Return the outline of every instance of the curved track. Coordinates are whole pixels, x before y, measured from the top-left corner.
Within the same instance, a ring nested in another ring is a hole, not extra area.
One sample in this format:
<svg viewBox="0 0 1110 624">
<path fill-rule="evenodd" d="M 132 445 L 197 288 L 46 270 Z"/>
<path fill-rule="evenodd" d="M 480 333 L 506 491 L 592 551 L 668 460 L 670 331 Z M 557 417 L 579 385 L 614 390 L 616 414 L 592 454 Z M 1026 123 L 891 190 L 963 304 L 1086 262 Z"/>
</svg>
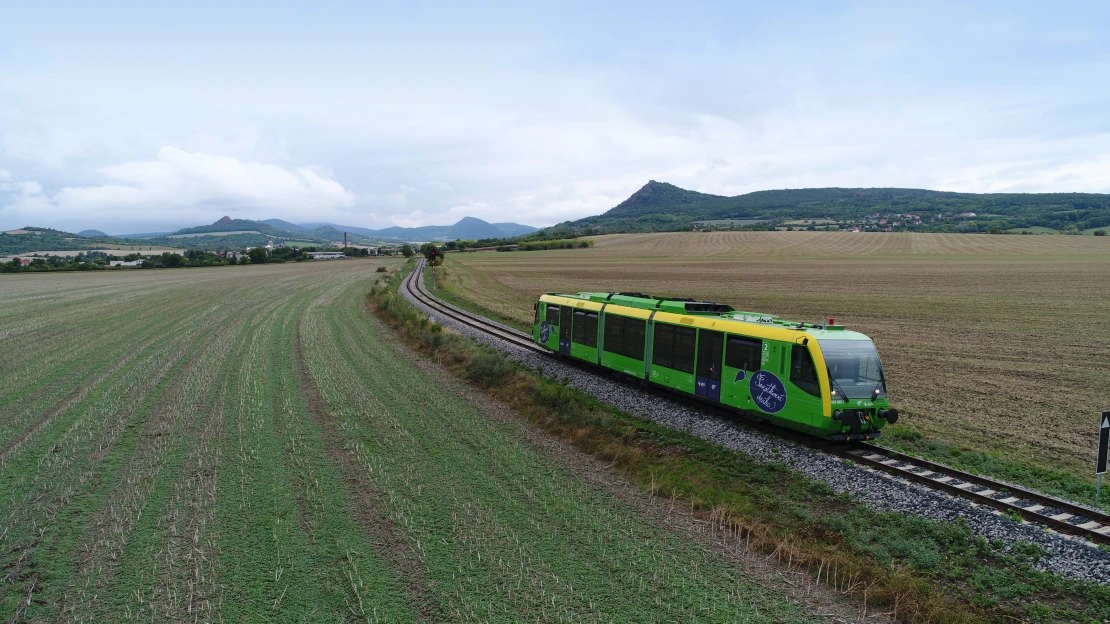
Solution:
<svg viewBox="0 0 1110 624">
<path fill-rule="evenodd" d="M 460 309 L 440 301 L 425 290 L 422 278 L 425 264 L 425 260 L 421 259 L 411 273 L 406 278 L 402 286 L 417 300 L 434 311 L 477 330 L 508 342 L 518 347 L 545 354 L 551 353 L 534 343 L 531 336 L 517 330 L 494 325 L 486 318 Z"/>
<path fill-rule="evenodd" d="M 785 432 L 785 437 L 824 452 L 904 480 L 922 484 L 937 490 L 997 509 L 998 513 L 1015 514 L 1027 522 L 1041 524 L 1056 532 L 1080 538 L 1095 544 L 1110 544 L 1110 514 L 1029 490 L 944 466 L 940 464 L 866 443 L 834 444 Z M 529 334 L 497 325 L 482 316 L 465 311 L 440 301 L 425 290 L 422 279 L 425 260 L 420 260 L 402 285 L 413 298 L 439 314 L 518 347 L 553 357 L 558 357 L 547 349 L 535 344 Z M 697 407 L 736 416 L 733 412 L 696 400 Z M 785 430 L 761 426 L 762 430 L 782 436 Z M 688 398 L 666 392 L 667 398 L 683 400 Z"/>
</svg>

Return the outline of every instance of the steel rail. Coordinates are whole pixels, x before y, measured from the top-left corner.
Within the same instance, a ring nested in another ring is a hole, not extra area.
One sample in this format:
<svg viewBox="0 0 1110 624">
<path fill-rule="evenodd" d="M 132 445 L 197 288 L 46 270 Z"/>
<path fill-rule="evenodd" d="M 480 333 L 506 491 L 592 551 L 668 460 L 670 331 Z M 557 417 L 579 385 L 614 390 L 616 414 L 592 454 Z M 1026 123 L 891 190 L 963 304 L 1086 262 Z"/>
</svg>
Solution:
<svg viewBox="0 0 1110 624">
<path fill-rule="evenodd" d="M 1016 513 L 1029 522 L 1046 526 L 1059 533 L 1080 537 L 1096 544 L 1110 544 L 1110 514 L 1023 488 L 867 443 L 835 444 L 820 440 L 812 440 L 764 423 L 752 423 L 758 429 L 821 451 L 918 484 L 1006 512 Z M 429 308 L 446 317 L 525 349 L 550 356 L 596 371 L 597 367 L 577 360 L 560 357 L 553 352 L 534 343 L 531 336 L 520 331 L 496 326 L 484 317 L 463 310 L 441 301 L 424 289 L 422 282 L 425 260 L 420 260 L 403 285 L 413 297 Z M 659 391 L 656 395 L 679 400 L 730 416 L 739 415 L 720 406 L 690 397 Z M 644 387 L 655 393 L 649 385 Z"/>
<path fill-rule="evenodd" d="M 1099 544 L 1110 544 L 1110 514 L 1020 487 L 963 471 L 871 444 L 862 443 L 854 446 L 841 447 L 825 444 L 820 445 L 821 450 L 907 480 L 971 500 L 978 504 L 990 506 L 1003 512 L 1015 512 L 1027 521 L 1045 525 L 1058 532 L 1081 537 Z"/>
<path fill-rule="evenodd" d="M 406 278 L 404 286 L 409 293 L 422 304 L 444 316 L 480 331 L 511 343 L 515 346 L 539 353 L 548 354 L 548 350 L 535 344 L 530 336 L 516 330 L 501 327 L 491 324 L 486 318 L 462 310 L 440 301 L 424 289 L 422 279 L 426 261 L 419 260 L 416 267 Z"/>
</svg>

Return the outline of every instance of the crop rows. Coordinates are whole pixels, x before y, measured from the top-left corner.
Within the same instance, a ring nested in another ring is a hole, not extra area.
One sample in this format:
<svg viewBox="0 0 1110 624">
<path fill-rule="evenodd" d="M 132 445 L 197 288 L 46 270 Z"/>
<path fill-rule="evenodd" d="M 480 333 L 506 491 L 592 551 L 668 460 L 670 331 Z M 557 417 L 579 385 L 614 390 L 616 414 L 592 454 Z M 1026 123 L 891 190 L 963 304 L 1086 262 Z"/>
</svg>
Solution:
<svg viewBox="0 0 1110 624">
<path fill-rule="evenodd" d="M 351 450 L 367 468 L 364 475 L 386 504 L 382 512 L 405 543 L 403 557 L 419 569 L 408 588 L 434 619 L 652 621 L 695 618 L 730 619 L 747 610 L 750 622 L 797 612 L 756 589 L 722 561 L 644 521 L 638 513 L 542 458 L 512 433 L 512 427 L 491 422 L 409 363 L 368 358 L 387 351 L 379 336 L 357 320 L 359 312 L 352 299 L 341 305 L 318 308 L 305 319 L 306 340 L 324 347 L 306 352 L 336 354 L 337 360 L 309 359 L 309 367 L 343 430 L 351 432 Z"/>
<path fill-rule="evenodd" d="M 37 622 L 163 621 L 438 621 L 451 618 L 522 619 L 770 621 L 775 617 L 807 619 L 785 596 L 755 584 L 731 563 L 663 528 L 532 446 L 501 420 L 491 420 L 442 379 L 409 362 L 361 308 L 376 263 L 350 262 L 159 272 L 15 276 L 0 283 L 0 345 L 12 358 L 0 400 L 0 619 Z"/>
</svg>

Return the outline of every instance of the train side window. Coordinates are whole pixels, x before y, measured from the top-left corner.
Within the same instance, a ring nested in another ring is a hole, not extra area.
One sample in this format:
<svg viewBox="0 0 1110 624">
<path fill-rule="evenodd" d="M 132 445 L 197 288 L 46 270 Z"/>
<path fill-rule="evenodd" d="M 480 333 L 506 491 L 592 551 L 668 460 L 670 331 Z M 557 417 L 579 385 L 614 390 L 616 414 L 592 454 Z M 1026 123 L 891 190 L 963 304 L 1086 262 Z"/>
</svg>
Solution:
<svg viewBox="0 0 1110 624">
<path fill-rule="evenodd" d="M 688 327 L 675 327 L 675 333 L 674 350 L 672 362 L 672 369 L 686 373 L 693 373 L 694 369 L 696 338 L 696 329 Z"/>
<path fill-rule="evenodd" d="M 555 306 L 548 304 L 546 311 L 546 320 L 549 325 L 558 326 L 560 322 L 559 321 L 559 317 L 560 311 L 559 306 Z"/>
<path fill-rule="evenodd" d="M 686 373 L 692 373 L 694 364 L 696 330 L 692 328 L 656 323 L 653 330 L 652 364 Z"/>
<path fill-rule="evenodd" d="M 587 346 L 596 348 L 597 344 L 598 330 L 598 314 L 594 313 L 584 313 L 581 318 L 584 322 L 583 339 L 580 343 Z M 579 317 L 576 316 L 575 323 L 579 323 Z"/>
<path fill-rule="evenodd" d="M 727 343 L 725 363 L 729 367 L 746 370 L 752 372 L 760 370 L 761 362 L 762 340 L 752 339 L 733 336 L 729 336 Z"/>
<path fill-rule="evenodd" d="M 606 314 L 604 328 L 605 334 L 604 351 L 640 360 L 644 360 L 644 343 L 645 321 L 637 319 L 623 317 L 611 314 Z"/>
<path fill-rule="evenodd" d="M 533 326 L 539 325 L 540 313 L 540 306 L 539 302 L 534 304 L 534 319 Z"/>
<path fill-rule="evenodd" d="M 575 311 L 573 325 L 572 342 L 591 347 L 597 347 L 597 331 L 598 315 L 595 313 L 590 313 L 582 311 Z"/>
<path fill-rule="evenodd" d="M 796 386 L 811 395 L 820 396 L 820 388 L 816 368 L 807 347 L 799 344 L 792 347 L 791 360 L 790 381 Z"/>
<path fill-rule="evenodd" d="M 673 368 L 674 334 L 675 326 L 655 323 L 653 332 L 652 365 L 668 368 Z"/>
<path fill-rule="evenodd" d="M 646 321 L 638 319 L 625 318 L 625 356 L 639 360 L 644 360 L 645 354 L 645 335 Z"/>
<path fill-rule="evenodd" d="M 604 339 L 603 350 L 612 353 L 620 354 L 623 343 L 623 317 L 608 314 L 605 316 L 604 329 Z"/>
</svg>

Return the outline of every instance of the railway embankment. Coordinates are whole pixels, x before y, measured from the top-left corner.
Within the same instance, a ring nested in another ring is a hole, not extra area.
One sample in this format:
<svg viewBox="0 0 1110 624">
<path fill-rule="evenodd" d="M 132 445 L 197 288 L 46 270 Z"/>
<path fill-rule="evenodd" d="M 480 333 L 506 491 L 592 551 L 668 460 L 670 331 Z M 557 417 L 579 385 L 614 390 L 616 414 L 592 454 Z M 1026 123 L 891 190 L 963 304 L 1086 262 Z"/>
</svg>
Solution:
<svg viewBox="0 0 1110 624">
<path fill-rule="evenodd" d="M 682 403 L 641 391 L 633 386 L 568 365 L 449 318 L 446 313 L 428 308 L 409 293 L 404 293 L 414 304 L 447 327 L 496 349 L 534 374 L 586 395 L 608 409 L 665 439 L 672 435 L 682 439 L 681 448 L 704 444 L 727 457 L 778 467 L 819 489 L 826 488 L 833 499 L 851 502 L 851 511 L 822 509 L 820 495 L 811 495 L 813 513 L 776 506 L 776 515 L 756 514 L 764 522 L 809 528 L 819 526 L 828 544 L 837 543 L 847 556 L 866 559 L 883 569 L 910 574 L 914 582 L 983 609 L 981 616 L 996 613 L 1031 615 L 1039 608 L 1063 616 L 1062 604 L 1082 602 L 1089 618 L 1110 608 L 1106 584 L 1110 579 L 1110 553 L 1046 531 L 1042 527 L 999 516 L 986 508 L 874 472 L 806 447 L 752 429 L 736 421 L 701 412 Z M 695 488 L 685 493 L 693 506 L 708 505 L 709 500 L 697 500 L 702 490 Z M 785 518 L 788 513 L 804 519 Z"/>
</svg>

